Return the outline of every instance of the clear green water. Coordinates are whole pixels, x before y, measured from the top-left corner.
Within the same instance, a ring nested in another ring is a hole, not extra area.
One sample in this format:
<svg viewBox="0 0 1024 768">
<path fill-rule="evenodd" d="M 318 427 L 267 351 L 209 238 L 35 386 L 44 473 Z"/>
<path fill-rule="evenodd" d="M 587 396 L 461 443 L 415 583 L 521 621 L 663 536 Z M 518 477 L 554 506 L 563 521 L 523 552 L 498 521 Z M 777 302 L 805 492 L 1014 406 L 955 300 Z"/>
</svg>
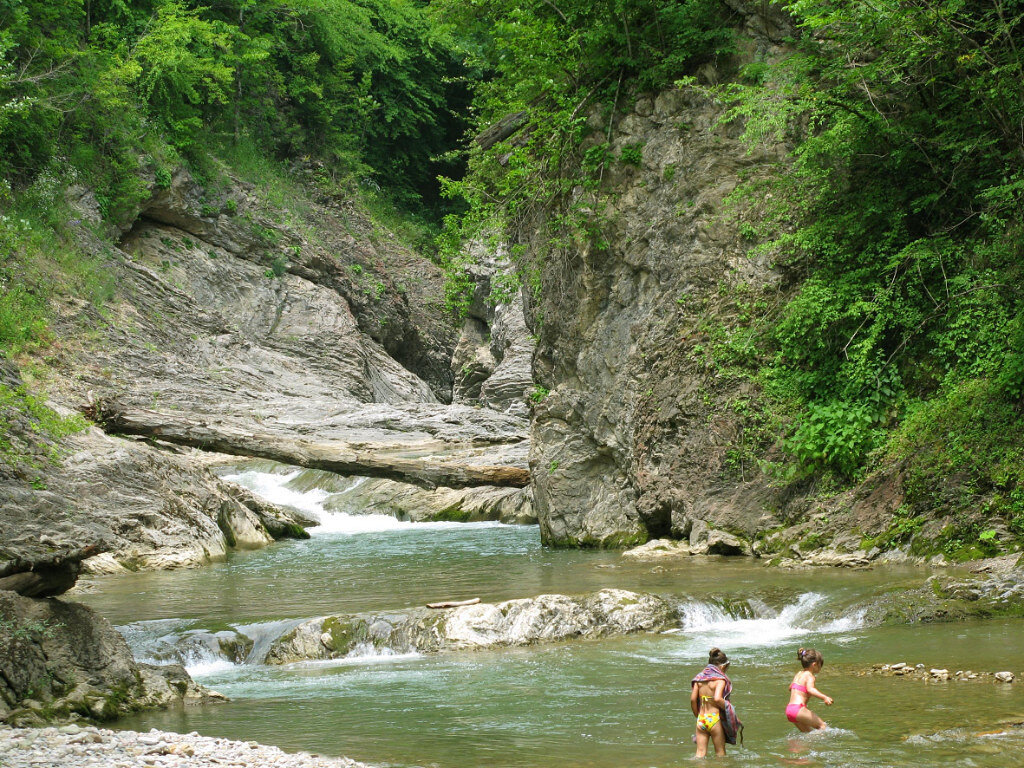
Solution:
<svg viewBox="0 0 1024 768">
<path fill-rule="evenodd" d="M 253 636 L 278 622 L 332 613 L 400 608 L 438 599 L 480 596 L 485 602 L 549 592 L 576 593 L 612 586 L 676 596 L 685 622 L 680 632 L 497 651 L 363 658 L 279 668 L 229 662 L 190 644 L 182 657 L 197 679 L 233 698 L 230 704 L 149 714 L 119 723 L 125 728 L 191 731 L 398 766 L 667 766 L 691 764 L 693 723 L 688 704 L 689 678 L 700 669 L 710 646 L 722 646 L 733 660 L 734 701 L 747 726 L 745 747 L 732 749 L 723 764 L 741 766 L 1010 766 L 1023 764 L 1024 730 L 1002 724 L 1024 721 L 1024 685 L 945 683 L 858 676 L 856 672 L 873 663 L 901 661 L 958 669 L 1024 671 L 1023 624 L 1011 621 L 869 629 L 849 608 L 859 597 L 880 587 L 921 581 L 921 572 L 903 570 L 782 572 L 741 559 L 691 560 L 671 565 L 629 562 L 614 553 L 553 551 L 540 547 L 536 529 L 489 525 L 405 525 L 390 521 L 331 519 L 311 541 L 286 543 L 199 570 L 100 578 L 80 597 L 120 626 L 141 657 L 182 649 L 181 639 L 232 626 Z M 837 700 L 831 709 L 812 704 L 836 729 L 828 733 L 801 737 L 783 717 L 797 646 L 817 646 L 828 660 L 818 686 Z M 249 483 L 272 499 L 283 481 L 251 477 Z M 722 608 L 734 597 L 754 597 L 740 607 Z M 315 506 L 315 497 L 290 501 Z"/>
</svg>

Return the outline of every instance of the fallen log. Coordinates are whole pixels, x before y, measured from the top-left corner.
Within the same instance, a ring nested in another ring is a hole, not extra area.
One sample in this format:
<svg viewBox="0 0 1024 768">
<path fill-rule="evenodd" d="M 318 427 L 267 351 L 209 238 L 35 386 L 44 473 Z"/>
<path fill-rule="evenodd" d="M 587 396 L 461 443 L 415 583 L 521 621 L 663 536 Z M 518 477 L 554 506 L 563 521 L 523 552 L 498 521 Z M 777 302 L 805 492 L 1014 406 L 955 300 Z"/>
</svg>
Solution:
<svg viewBox="0 0 1024 768">
<path fill-rule="evenodd" d="M 482 150 L 486 151 L 498 143 L 512 136 L 520 130 L 528 123 L 529 113 L 524 110 L 507 115 L 483 131 L 475 137 L 475 141 Z"/>
<path fill-rule="evenodd" d="M 472 605 L 478 604 L 480 601 L 480 597 L 459 601 L 446 601 L 430 603 L 426 603 L 426 607 L 432 609 L 444 609 L 448 608 Z"/>
<path fill-rule="evenodd" d="M 142 436 L 180 445 L 242 457 L 268 459 L 282 463 L 346 475 L 380 477 L 414 484 L 430 489 L 440 486 L 455 488 L 479 486 L 526 487 L 530 478 L 528 469 L 506 465 L 477 465 L 429 457 L 412 457 L 400 455 L 410 451 L 410 446 L 353 444 L 341 441 L 307 441 L 269 432 L 258 433 L 143 409 L 129 411 L 90 403 L 83 411 L 109 433 Z M 458 446 L 444 445 L 448 450 Z"/>
</svg>

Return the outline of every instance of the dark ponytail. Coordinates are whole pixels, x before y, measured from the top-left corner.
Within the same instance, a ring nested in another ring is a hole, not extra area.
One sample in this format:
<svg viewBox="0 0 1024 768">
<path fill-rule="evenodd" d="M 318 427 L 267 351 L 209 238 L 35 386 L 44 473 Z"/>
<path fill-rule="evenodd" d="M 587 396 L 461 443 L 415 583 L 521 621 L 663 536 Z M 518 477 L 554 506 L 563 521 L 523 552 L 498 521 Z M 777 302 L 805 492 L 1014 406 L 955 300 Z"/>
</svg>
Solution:
<svg viewBox="0 0 1024 768">
<path fill-rule="evenodd" d="M 810 668 L 813 664 L 817 663 L 823 666 L 824 664 L 824 659 L 822 654 L 818 650 L 800 648 L 797 655 L 804 669 Z"/>
<path fill-rule="evenodd" d="M 727 655 L 717 647 L 710 650 L 708 663 L 717 666 L 721 666 L 728 663 Z"/>
</svg>

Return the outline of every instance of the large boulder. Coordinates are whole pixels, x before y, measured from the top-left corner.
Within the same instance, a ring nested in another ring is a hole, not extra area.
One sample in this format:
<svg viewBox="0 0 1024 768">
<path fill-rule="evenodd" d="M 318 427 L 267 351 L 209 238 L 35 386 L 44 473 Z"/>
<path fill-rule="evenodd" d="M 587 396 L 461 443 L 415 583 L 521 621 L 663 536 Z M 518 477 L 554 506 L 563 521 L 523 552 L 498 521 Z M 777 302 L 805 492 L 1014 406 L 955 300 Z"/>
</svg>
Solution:
<svg viewBox="0 0 1024 768">
<path fill-rule="evenodd" d="M 136 710 L 166 706 L 173 703 L 223 700 L 221 696 L 196 685 L 183 669 L 142 666 L 136 663 L 123 637 L 104 619 L 86 606 L 55 598 L 31 599 L 9 591 L 0 591 L 0 721 L 15 725 L 36 725 L 46 722 L 78 719 L 109 720 Z"/>
</svg>

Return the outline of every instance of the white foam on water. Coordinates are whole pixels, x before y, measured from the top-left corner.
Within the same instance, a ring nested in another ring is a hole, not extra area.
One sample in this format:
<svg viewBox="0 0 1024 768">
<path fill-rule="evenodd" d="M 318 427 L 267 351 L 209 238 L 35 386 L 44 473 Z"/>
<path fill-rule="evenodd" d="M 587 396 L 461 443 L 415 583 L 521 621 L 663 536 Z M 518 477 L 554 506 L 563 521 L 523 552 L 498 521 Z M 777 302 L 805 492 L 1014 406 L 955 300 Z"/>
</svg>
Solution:
<svg viewBox="0 0 1024 768">
<path fill-rule="evenodd" d="M 796 602 L 785 607 L 773 616 L 759 616 L 755 618 L 738 618 L 731 616 L 720 606 L 698 602 L 685 604 L 680 611 L 682 615 L 682 633 L 689 635 L 714 635 L 718 644 L 727 643 L 734 647 L 761 647 L 778 645 L 790 639 L 813 633 L 817 634 L 847 632 L 862 626 L 864 613 L 841 618 L 825 624 L 816 625 L 811 615 L 812 610 L 826 598 L 822 594 L 810 592 L 800 595 Z M 759 607 L 759 613 L 763 613 L 765 609 Z"/>
<path fill-rule="evenodd" d="M 272 503 L 293 508 L 308 514 L 317 519 L 324 513 L 323 503 L 330 494 L 325 490 L 317 489 L 301 492 L 287 487 L 287 483 L 299 475 L 302 470 L 297 470 L 286 474 L 277 474 L 253 470 L 245 470 L 238 473 L 223 475 L 224 479 L 244 486 L 266 500 Z"/>
<path fill-rule="evenodd" d="M 423 657 L 419 652 L 401 652 L 388 648 L 377 648 L 368 643 L 361 643 L 353 647 L 345 657 L 335 659 L 303 661 L 285 665 L 285 668 L 317 668 L 398 662 Z"/>
<path fill-rule="evenodd" d="M 208 649 L 196 647 L 188 650 L 182 657 L 180 662 L 189 674 L 193 679 L 206 678 L 219 675 L 236 669 L 238 665 L 226 658 Z"/>
<path fill-rule="evenodd" d="M 410 529 L 425 530 L 443 530 L 470 526 L 495 527 L 505 525 L 497 522 L 464 523 L 454 522 L 413 522 L 400 520 L 391 515 L 375 514 L 363 514 L 355 515 L 326 509 L 324 503 L 332 496 L 352 495 L 368 478 L 358 478 L 344 491 L 334 494 L 322 489 L 298 491 L 286 486 L 304 470 L 299 469 L 286 474 L 277 474 L 254 470 L 245 470 L 238 473 L 225 475 L 224 479 L 242 485 L 270 503 L 295 509 L 318 521 L 318 525 L 309 529 L 310 535 L 351 535 Z"/>
</svg>

